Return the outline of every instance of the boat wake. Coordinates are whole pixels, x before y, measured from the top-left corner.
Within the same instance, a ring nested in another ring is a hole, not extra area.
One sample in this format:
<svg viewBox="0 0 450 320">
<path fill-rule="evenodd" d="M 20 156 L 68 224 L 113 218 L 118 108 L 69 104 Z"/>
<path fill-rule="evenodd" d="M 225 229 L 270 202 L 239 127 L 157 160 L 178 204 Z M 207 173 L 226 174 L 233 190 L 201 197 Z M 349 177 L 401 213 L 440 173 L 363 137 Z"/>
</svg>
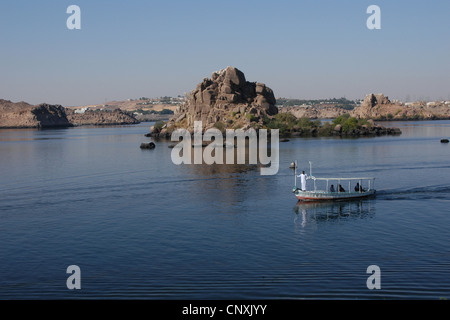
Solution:
<svg viewBox="0 0 450 320">
<path fill-rule="evenodd" d="M 388 200 L 417 200 L 440 199 L 450 199 L 450 185 L 437 185 L 435 186 L 428 186 L 405 189 L 377 190 L 377 199 Z"/>
</svg>

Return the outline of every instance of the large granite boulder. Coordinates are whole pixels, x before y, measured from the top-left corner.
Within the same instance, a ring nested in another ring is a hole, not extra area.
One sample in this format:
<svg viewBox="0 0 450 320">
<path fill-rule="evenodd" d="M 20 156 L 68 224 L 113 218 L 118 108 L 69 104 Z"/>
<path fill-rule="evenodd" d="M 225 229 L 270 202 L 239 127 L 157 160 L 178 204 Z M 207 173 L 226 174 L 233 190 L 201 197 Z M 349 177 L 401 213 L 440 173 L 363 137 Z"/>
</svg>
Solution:
<svg viewBox="0 0 450 320">
<path fill-rule="evenodd" d="M 213 127 L 223 130 L 227 128 L 233 128 L 233 129 L 254 127 L 255 129 L 262 127 L 264 117 L 270 117 L 278 113 L 278 109 L 275 105 L 276 101 L 273 91 L 263 83 L 251 82 L 247 81 L 243 72 L 234 67 L 226 67 L 228 68 L 212 73 L 211 78 L 205 78 L 202 82 L 197 85 L 195 89 L 188 94 L 186 102 L 178 108 L 173 116 L 158 134 L 164 134 L 168 135 L 174 128 L 187 128 L 192 130 L 195 121 L 202 121 L 204 131 Z"/>
<path fill-rule="evenodd" d="M 383 116 L 394 107 L 391 102 L 388 98 L 382 94 L 368 94 L 365 98 L 361 105 L 353 110 L 351 114 L 357 118 L 368 118 L 377 119 Z"/>
</svg>

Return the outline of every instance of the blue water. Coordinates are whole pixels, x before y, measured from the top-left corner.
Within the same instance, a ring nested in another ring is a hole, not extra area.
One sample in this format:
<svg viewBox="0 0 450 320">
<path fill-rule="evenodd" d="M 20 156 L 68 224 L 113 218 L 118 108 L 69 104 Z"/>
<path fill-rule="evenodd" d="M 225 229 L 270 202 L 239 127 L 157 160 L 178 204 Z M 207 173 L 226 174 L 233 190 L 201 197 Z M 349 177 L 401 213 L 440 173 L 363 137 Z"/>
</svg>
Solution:
<svg viewBox="0 0 450 320">
<path fill-rule="evenodd" d="M 177 299 L 433 299 L 450 298 L 450 161 L 450 145 L 440 143 L 440 139 L 450 137 L 450 121 L 387 123 L 402 128 L 402 136 L 352 139 L 323 138 L 295 139 L 280 144 L 280 170 L 276 176 L 261 176 L 258 167 L 246 165 L 174 165 L 171 160 L 170 142 L 157 141 L 155 150 L 140 150 L 139 143 L 151 140 L 144 137 L 150 124 L 101 128 L 85 127 L 51 130 L 0 130 L 0 299 L 114 298 Z M 327 204 L 298 204 L 292 192 L 294 177 L 289 165 L 295 159 L 307 173 L 312 160 L 314 176 L 376 176 L 377 198 L 368 200 Z M 81 290 L 68 290 L 66 267 L 77 264 L 81 270 Z M 366 283 L 369 275 L 365 272 L 370 265 L 380 266 L 381 289 L 368 290 Z"/>
</svg>

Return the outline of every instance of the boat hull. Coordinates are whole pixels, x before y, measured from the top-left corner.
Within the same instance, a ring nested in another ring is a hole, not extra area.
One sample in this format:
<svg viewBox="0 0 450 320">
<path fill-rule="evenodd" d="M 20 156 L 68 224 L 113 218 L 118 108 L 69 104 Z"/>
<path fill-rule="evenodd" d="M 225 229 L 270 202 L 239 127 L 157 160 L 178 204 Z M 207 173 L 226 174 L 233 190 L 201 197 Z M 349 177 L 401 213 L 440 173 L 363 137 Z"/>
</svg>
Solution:
<svg viewBox="0 0 450 320">
<path fill-rule="evenodd" d="M 363 192 L 335 192 L 313 191 L 306 191 L 296 190 L 294 193 L 296 197 L 299 201 L 335 201 L 355 199 L 366 198 L 370 197 L 375 196 L 377 190 L 371 190 Z"/>
</svg>

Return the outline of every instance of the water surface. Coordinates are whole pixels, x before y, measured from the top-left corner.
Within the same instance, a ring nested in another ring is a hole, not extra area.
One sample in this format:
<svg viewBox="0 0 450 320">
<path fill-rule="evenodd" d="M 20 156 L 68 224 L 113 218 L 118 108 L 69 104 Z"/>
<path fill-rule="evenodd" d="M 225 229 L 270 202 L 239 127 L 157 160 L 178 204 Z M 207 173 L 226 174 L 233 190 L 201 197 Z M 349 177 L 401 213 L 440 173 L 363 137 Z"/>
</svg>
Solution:
<svg viewBox="0 0 450 320">
<path fill-rule="evenodd" d="M 148 132 L 149 124 L 100 128 L 89 127 L 49 130 L 0 130 L 0 299 L 114 298 L 179 299 L 437 299 L 450 297 L 449 199 L 450 193 L 450 146 L 439 141 L 450 136 L 450 121 L 387 123 L 402 128 L 402 136 L 352 139 L 325 138 L 293 139 L 280 145 L 280 170 L 276 176 L 262 176 L 256 166 L 213 165 L 175 165 L 171 162 L 169 142 L 157 141 L 155 150 L 140 150 L 139 143 L 151 140 L 143 135 Z M 312 161 L 314 176 L 376 176 L 377 198 L 367 200 L 327 204 L 298 204 L 292 193 L 294 177 L 289 165 L 295 159 L 308 172 L 308 161 Z M 81 270 L 82 290 L 67 290 L 66 267 L 77 264 Z M 368 290 L 366 268 L 377 264 L 381 271 L 381 290 Z"/>
</svg>

